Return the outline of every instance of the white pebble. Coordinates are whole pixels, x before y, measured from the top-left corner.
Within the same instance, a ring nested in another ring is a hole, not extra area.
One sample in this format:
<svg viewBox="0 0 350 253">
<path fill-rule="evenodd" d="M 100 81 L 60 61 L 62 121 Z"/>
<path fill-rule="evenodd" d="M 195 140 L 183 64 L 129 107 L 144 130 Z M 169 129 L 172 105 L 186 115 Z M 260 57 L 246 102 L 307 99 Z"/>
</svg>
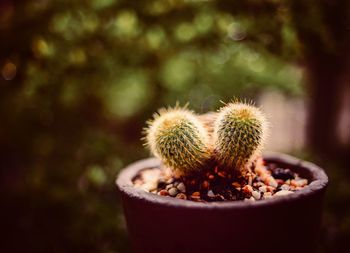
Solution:
<svg viewBox="0 0 350 253">
<path fill-rule="evenodd" d="M 141 185 L 141 189 L 145 190 L 146 191 L 151 192 L 151 191 L 156 189 L 157 187 L 157 182 L 149 181 L 151 182 L 143 183 L 145 184 Z"/>
<path fill-rule="evenodd" d="M 299 179 L 301 180 L 297 180 L 296 183 L 297 185 L 295 186 L 302 187 L 304 186 L 307 185 L 308 182 L 307 179 Z"/>
<path fill-rule="evenodd" d="M 278 184 L 276 180 L 272 178 L 270 179 L 268 184 L 273 187 L 276 188 L 278 187 Z"/>
<path fill-rule="evenodd" d="M 215 195 L 212 190 L 209 190 L 207 194 L 208 197 L 215 197 Z"/>
<path fill-rule="evenodd" d="M 258 191 L 254 191 L 253 190 L 252 195 L 254 198 L 254 199 L 259 200 L 261 196 L 259 192 Z"/>
<path fill-rule="evenodd" d="M 176 196 L 178 192 L 178 190 L 177 189 L 173 187 L 174 188 L 169 189 L 168 191 L 169 195 L 174 196 Z"/>
<path fill-rule="evenodd" d="M 167 180 L 166 183 L 170 184 L 174 182 L 174 180 L 175 179 L 171 178 Z"/>
<path fill-rule="evenodd" d="M 184 184 L 184 182 L 183 184 L 182 182 L 178 184 L 177 187 L 178 190 L 183 193 L 186 192 L 186 188 Z"/>
<path fill-rule="evenodd" d="M 245 198 L 244 201 L 251 202 L 251 201 L 255 201 L 256 200 L 252 197 L 248 198 Z"/>
<path fill-rule="evenodd" d="M 287 190 L 287 192 L 290 188 L 287 184 L 283 184 L 281 187 L 282 190 Z"/>
<path fill-rule="evenodd" d="M 259 186 L 259 191 L 265 193 L 267 190 L 266 186 L 261 186 L 260 188 Z"/>
<path fill-rule="evenodd" d="M 280 191 L 275 193 L 274 196 L 283 196 L 288 195 L 294 193 L 291 191 L 286 190 L 282 190 Z"/>
<path fill-rule="evenodd" d="M 272 198 L 272 196 L 271 192 L 266 192 L 265 194 L 264 192 L 263 198 L 266 199 Z"/>
<path fill-rule="evenodd" d="M 172 188 L 173 186 L 173 184 L 169 184 L 165 186 L 167 187 L 164 189 L 168 190 Z"/>
</svg>

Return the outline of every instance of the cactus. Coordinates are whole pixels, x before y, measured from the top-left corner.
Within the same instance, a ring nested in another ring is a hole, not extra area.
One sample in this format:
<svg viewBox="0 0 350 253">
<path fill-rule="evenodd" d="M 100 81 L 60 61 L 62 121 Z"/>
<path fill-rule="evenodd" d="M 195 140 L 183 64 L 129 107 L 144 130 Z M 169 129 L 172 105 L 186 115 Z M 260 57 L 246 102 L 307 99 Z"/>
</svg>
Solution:
<svg viewBox="0 0 350 253">
<path fill-rule="evenodd" d="M 265 117 L 259 109 L 247 103 L 235 102 L 228 104 L 220 109 L 216 120 L 214 124 L 214 131 L 215 155 L 218 162 L 223 165 L 229 168 L 236 169 L 241 171 L 245 169 L 247 164 L 254 156 L 260 152 L 266 135 L 267 125 Z"/>
<path fill-rule="evenodd" d="M 148 126 L 145 130 L 146 134 L 146 144 L 154 155 L 162 160 L 164 164 L 172 169 L 179 174 L 186 175 L 200 170 L 208 159 L 210 158 L 210 153 L 208 145 L 209 141 L 208 133 L 195 114 L 185 108 L 179 108 L 177 105 L 175 108 L 161 109 L 158 113 L 154 115 L 154 119 L 148 122 Z"/>
</svg>

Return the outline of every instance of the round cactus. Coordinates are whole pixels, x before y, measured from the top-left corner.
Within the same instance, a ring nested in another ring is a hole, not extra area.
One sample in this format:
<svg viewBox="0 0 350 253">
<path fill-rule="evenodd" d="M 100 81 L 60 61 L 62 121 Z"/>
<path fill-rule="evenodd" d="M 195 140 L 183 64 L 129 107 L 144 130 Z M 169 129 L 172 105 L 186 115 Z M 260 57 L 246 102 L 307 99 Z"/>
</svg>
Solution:
<svg viewBox="0 0 350 253">
<path fill-rule="evenodd" d="M 234 102 L 235 103 L 230 103 L 220 109 L 214 127 L 214 132 L 215 154 L 217 161 L 228 168 L 233 168 L 239 170 L 244 170 L 246 164 L 254 155 L 260 152 L 266 135 L 267 123 L 265 117 L 259 109 L 246 103 Z"/>
<path fill-rule="evenodd" d="M 153 155 L 161 159 L 165 165 L 171 168 L 180 174 L 188 174 L 200 170 L 208 159 L 210 158 L 210 152 L 208 146 L 208 135 L 204 127 L 198 119 L 196 115 L 190 111 L 184 108 L 174 107 L 176 108 L 162 109 L 154 115 L 154 119 L 148 122 L 148 126 L 146 129 L 146 143 Z"/>
</svg>

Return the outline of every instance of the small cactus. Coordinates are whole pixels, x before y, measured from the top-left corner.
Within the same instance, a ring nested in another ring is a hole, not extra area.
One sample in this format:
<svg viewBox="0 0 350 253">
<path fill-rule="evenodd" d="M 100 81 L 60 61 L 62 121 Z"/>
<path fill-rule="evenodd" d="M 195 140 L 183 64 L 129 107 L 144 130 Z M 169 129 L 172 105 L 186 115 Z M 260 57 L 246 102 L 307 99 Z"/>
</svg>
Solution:
<svg viewBox="0 0 350 253">
<path fill-rule="evenodd" d="M 218 162 L 223 165 L 231 169 L 244 170 L 247 164 L 256 154 L 260 152 L 266 135 L 267 125 L 265 117 L 259 109 L 249 104 L 237 102 L 232 102 L 220 109 L 216 120 L 214 124 L 214 133 L 215 155 Z"/>
<path fill-rule="evenodd" d="M 184 108 L 179 108 L 177 105 L 175 108 L 161 109 L 158 113 L 154 115 L 154 119 L 148 122 L 148 126 L 146 129 L 146 143 L 153 155 L 161 159 L 165 165 L 171 168 L 180 175 L 193 173 L 201 169 L 205 163 L 210 157 L 210 152 L 208 147 L 209 139 L 208 134 L 204 127 L 194 113 Z"/>
</svg>

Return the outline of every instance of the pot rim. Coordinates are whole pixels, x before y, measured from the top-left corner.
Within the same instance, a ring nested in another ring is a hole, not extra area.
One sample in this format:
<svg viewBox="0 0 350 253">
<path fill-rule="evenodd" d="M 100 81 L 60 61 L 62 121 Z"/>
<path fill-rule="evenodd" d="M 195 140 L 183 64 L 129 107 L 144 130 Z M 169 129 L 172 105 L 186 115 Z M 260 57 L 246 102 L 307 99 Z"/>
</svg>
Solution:
<svg viewBox="0 0 350 253">
<path fill-rule="evenodd" d="M 289 164 L 294 167 L 299 167 L 309 172 L 313 180 L 308 186 L 291 194 L 263 200 L 255 201 L 246 201 L 240 200 L 236 201 L 214 202 L 198 202 L 157 195 L 135 187 L 133 185 L 132 180 L 140 170 L 159 166 L 161 163 L 158 158 L 148 158 L 137 161 L 131 164 L 122 170 L 117 177 L 116 184 L 120 191 L 131 198 L 150 203 L 175 207 L 187 208 L 212 209 L 247 209 L 259 207 L 264 207 L 281 204 L 305 198 L 325 189 L 328 184 L 328 177 L 322 168 L 312 163 L 282 153 L 272 152 L 267 152 L 263 154 L 264 160 L 272 161 L 278 163 L 282 163 Z"/>
</svg>

